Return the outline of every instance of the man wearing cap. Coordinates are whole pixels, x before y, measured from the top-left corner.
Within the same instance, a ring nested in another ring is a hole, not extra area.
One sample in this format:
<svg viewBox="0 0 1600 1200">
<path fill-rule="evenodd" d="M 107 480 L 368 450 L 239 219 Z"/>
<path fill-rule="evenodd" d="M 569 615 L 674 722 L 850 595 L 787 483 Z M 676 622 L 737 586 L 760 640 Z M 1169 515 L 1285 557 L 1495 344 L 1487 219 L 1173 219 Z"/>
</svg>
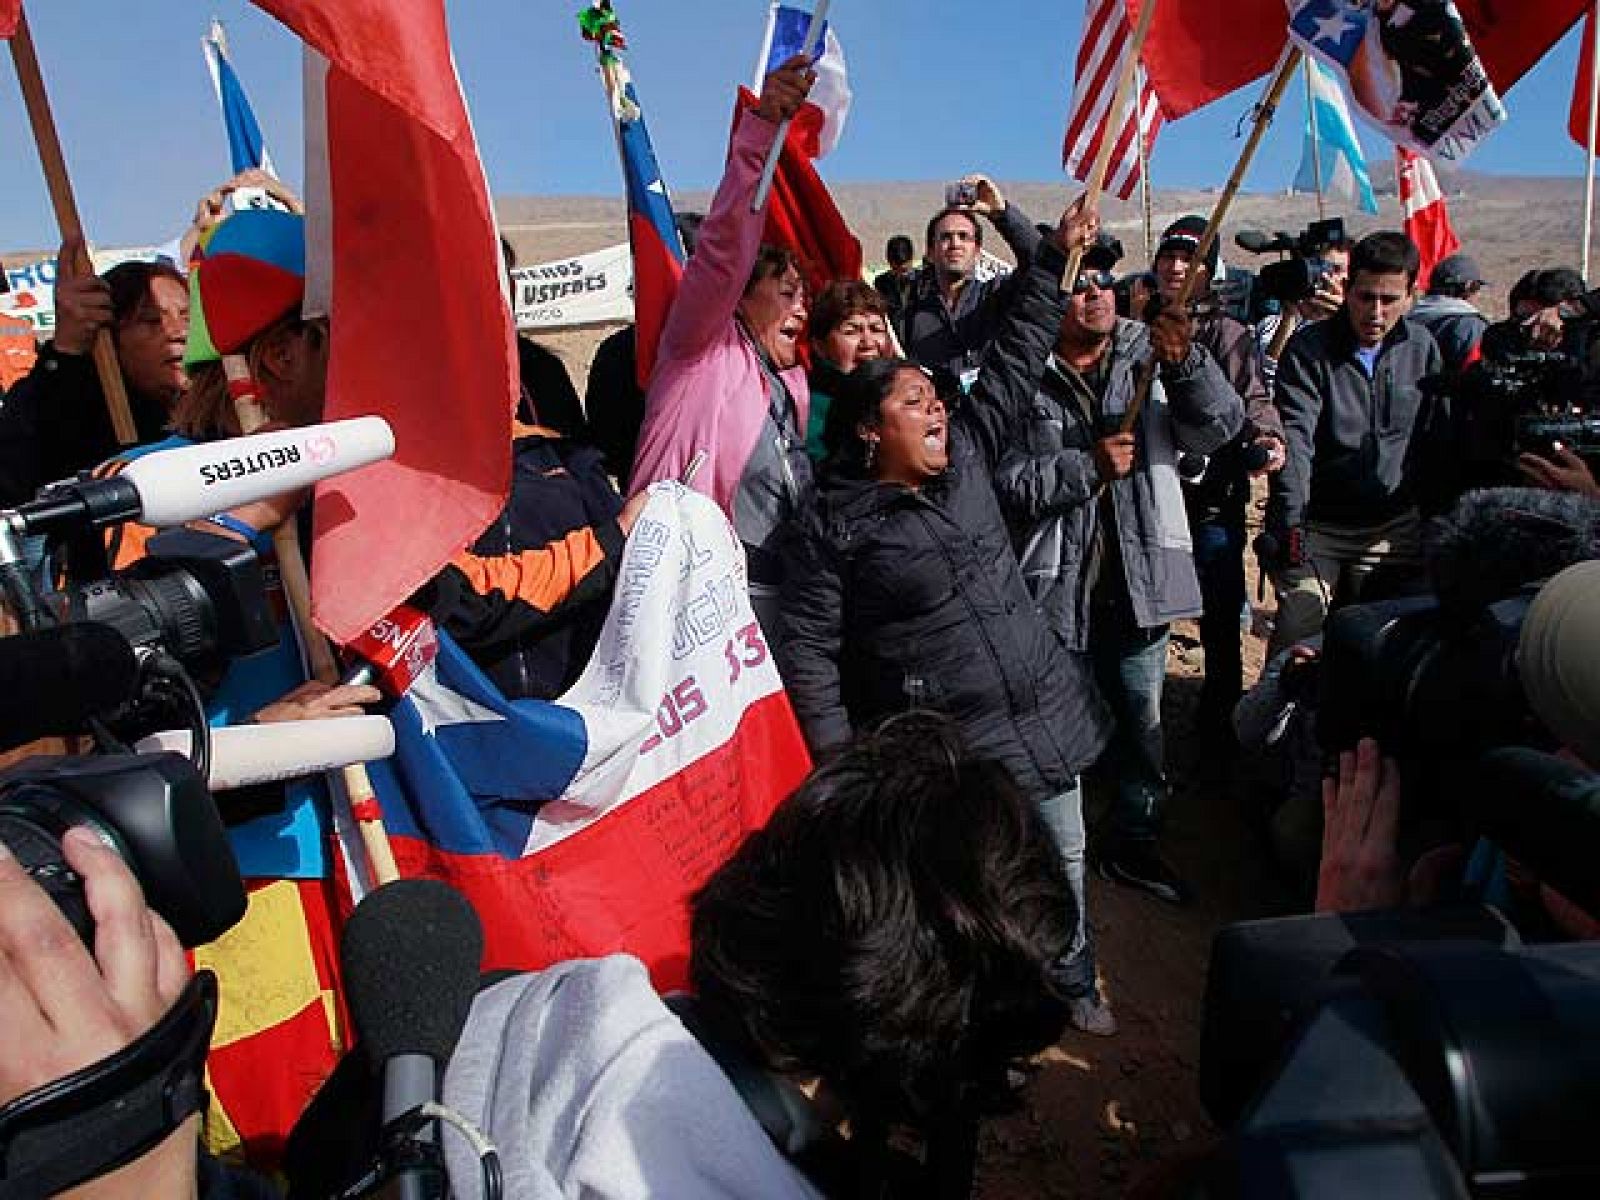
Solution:
<svg viewBox="0 0 1600 1200">
<path fill-rule="evenodd" d="M 1438 344 L 1446 373 L 1458 373 L 1477 359 L 1482 338 L 1489 322 L 1472 302 L 1486 284 L 1477 260 L 1465 254 L 1454 254 L 1440 261 L 1434 268 L 1429 281 L 1427 294 L 1416 302 L 1409 317 L 1430 331 Z"/>
<path fill-rule="evenodd" d="M 1185 455 L 1179 462 L 1204 607 L 1199 623 L 1205 670 L 1197 717 L 1203 744 L 1201 770 L 1210 778 L 1223 780 L 1236 748 L 1231 717 L 1244 685 L 1239 620 L 1247 595 L 1244 555 L 1251 477 L 1277 471 L 1286 460 L 1284 431 L 1265 379 L 1261 353 L 1250 329 L 1224 312 L 1211 288 L 1218 260 L 1218 243 L 1214 239 L 1203 262 L 1195 262 L 1207 221 L 1193 214 L 1179 219 L 1164 232 L 1153 264 L 1161 304 L 1174 305 L 1192 273 L 1196 276 L 1190 294 L 1196 341 L 1210 352 L 1245 408 L 1245 425 L 1239 434 L 1211 456 Z"/>
<path fill-rule="evenodd" d="M 1166 793 L 1160 707 L 1171 621 L 1200 615 L 1202 603 L 1176 465 L 1180 454 L 1212 454 L 1240 432 L 1244 406 L 1209 352 L 1195 342 L 1189 315 L 1169 308 L 1147 325 L 1117 318 L 1110 269 L 1116 257 L 1103 242 L 1086 255 L 1084 268 L 1064 296 L 1053 352 L 1031 395 L 1016 399 L 1026 414 L 1016 446 L 1001 461 L 995 480 L 1028 584 L 1052 627 L 1071 651 L 1092 654 L 1098 683 L 1117 721 L 1116 733 L 1097 770 L 1116 791 L 1107 828 L 1099 842 L 1095 862 L 1102 875 L 1173 903 L 1186 902 L 1190 888 L 1156 850 Z M 1148 398 L 1129 431 L 1123 432 L 1143 366 L 1153 357 L 1159 366 Z"/>
</svg>

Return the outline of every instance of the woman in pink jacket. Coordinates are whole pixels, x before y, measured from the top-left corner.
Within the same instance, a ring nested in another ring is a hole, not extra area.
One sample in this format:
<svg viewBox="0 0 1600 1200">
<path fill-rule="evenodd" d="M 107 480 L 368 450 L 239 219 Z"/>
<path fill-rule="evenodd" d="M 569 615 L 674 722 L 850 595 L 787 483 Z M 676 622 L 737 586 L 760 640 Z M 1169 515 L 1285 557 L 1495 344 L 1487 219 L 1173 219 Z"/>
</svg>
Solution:
<svg viewBox="0 0 1600 1200">
<path fill-rule="evenodd" d="M 761 170 L 781 123 L 797 111 L 816 77 L 804 55 L 792 58 L 766 77 L 758 107 L 741 112 L 733 133 L 726 171 L 703 225 L 663 331 L 631 477 L 635 493 L 657 480 L 682 478 L 700 453 L 705 457 L 691 484 L 724 508 L 746 548 L 752 603 L 770 641 L 778 636 L 777 601 L 782 578 L 780 540 L 796 516 L 811 507 L 812 477 L 804 446 L 810 395 L 798 352 L 808 316 L 805 286 L 793 257 L 786 250 L 761 244 L 766 212 L 752 212 L 752 201 Z"/>
</svg>

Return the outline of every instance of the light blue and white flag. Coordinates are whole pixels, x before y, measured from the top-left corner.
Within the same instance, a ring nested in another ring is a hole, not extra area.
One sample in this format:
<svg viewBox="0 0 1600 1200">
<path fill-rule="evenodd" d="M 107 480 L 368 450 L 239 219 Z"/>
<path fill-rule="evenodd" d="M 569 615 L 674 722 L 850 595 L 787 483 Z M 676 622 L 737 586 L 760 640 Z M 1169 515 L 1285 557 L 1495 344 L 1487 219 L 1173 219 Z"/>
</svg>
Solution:
<svg viewBox="0 0 1600 1200">
<path fill-rule="evenodd" d="M 1367 213 L 1376 214 L 1379 210 L 1364 156 L 1339 79 L 1333 71 L 1319 61 L 1308 58 L 1305 65 L 1311 82 L 1303 154 L 1294 183 L 1295 190 L 1343 197 Z M 1320 160 L 1321 180 L 1317 180 L 1317 165 Z"/>
<path fill-rule="evenodd" d="M 237 174 L 250 168 L 259 168 L 272 175 L 276 173 L 265 145 L 264 138 L 244 89 L 228 57 L 225 33 L 219 21 L 213 20 L 209 32 L 202 40 L 203 50 L 220 105 L 228 137 L 233 172 Z"/>
</svg>

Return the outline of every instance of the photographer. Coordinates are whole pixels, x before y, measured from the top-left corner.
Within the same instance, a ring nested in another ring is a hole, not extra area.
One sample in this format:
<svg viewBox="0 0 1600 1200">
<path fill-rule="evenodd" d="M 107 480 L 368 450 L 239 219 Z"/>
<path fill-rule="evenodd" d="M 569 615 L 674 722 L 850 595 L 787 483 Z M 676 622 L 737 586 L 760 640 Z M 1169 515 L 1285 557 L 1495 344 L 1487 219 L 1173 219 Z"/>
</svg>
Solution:
<svg viewBox="0 0 1600 1200">
<path fill-rule="evenodd" d="M 1341 311 L 1349 275 L 1351 248 L 1345 236 L 1342 219 L 1316 223 L 1294 241 L 1292 256 L 1296 259 L 1318 265 L 1310 292 L 1289 304 L 1287 312 L 1269 313 L 1256 324 L 1255 331 L 1268 387 L 1275 387 L 1278 359 L 1272 348 L 1285 342 L 1297 328 L 1329 319 Z M 1284 322 L 1289 322 L 1291 333 L 1283 332 Z"/>
<path fill-rule="evenodd" d="M 1375 581 L 1397 591 L 1414 583 L 1420 564 L 1420 520 L 1408 478 L 1408 454 L 1422 395 L 1419 382 L 1440 369 L 1440 353 L 1430 333 L 1405 319 L 1420 263 L 1417 249 L 1403 233 L 1379 232 L 1364 238 L 1352 251 L 1350 282 L 1340 316 L 1299 329 L 1287 346 L 1276 385 L 1276 400 L 1288 440 L 1288 463 L 1272 480 L 1264 538 L 1257 551 L 1272 576 L 1280 604 L 1270 654 L 1317 632 L 1335 598 L 1357 600 Z"/>
</svg>

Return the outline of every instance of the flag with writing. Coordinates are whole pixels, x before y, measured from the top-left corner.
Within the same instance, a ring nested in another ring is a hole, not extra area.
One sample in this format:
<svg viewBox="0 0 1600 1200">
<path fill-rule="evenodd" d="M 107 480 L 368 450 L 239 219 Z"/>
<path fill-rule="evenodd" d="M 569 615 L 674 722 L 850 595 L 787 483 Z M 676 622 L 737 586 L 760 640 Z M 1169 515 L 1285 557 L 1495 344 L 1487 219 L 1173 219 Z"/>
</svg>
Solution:
<svg viewBox="0 0 1600 1200">
<path fill-rule="evenodd" d="M 1361 145 L 1355 129 L 1338 79 L 1327 66 L 1314 58 L 1306 61 L 1310 84 L 1305 137 L 1301 162 L 1294 183 L 1296 191 L 1333 195 L 1358 206 L 1365 213 L 1376 214 L 1379 209 Z"/>
<path fill-rule="evenodd" d="M 1460 162 L 1506 120 L 1506 111 L 1453 3 L 1397 3 L 1384 8 L 1348 5 L 1344 0 L 1289 0 L 1289 35 L 1311 56 L 1327 64 L 1347 86 L 1358 112 L 1396 144 L 1441 161 Z"/>
<path fill-rule="evenodd" d="M 262 132 L 247 95 L 229 57 L 225 33 L 220 21 L 214 19 L 207 34 L 202 40 L 203 52 L 219 103 L 228 139 L 232 171 L 237 174 L 253 167 L 276 175 Z"/>
<path fill-rule="evenodd" d="M 1403 147 L 1396 147 L 1399 193 L 1405 232 L 1418 248 L 1421 260 L 1417 283 L 1418 289 L 1425 289 L 1435 265 L 1458 250 L 1460 243 L 1451 225 L 1445 199 L 1429 160 Z"/>
<path fill-rule="evenodd" d="M 1162 123 L 1159 99 L 1141 69 L 1132 104 L 1113 114 L 1110 110 L 1132 39 L 1124 0 L 1088 0 L 1077 59 L 1072 105 L 1063 146 L 1063 167 L 1072 177 L 1086 181 L 1105 138 L 1114 138 L 1106 179 L 1106 191 L 1126 200 L 1138 184 L 1143 165 Z"/>
<path fill-rule="evenodd" d="M 486 931 L 486 968 L 536 969 L 564 959 L 624 952 L 640 957 L 663 990 L 686 985 L 689 897 L 806 774 L 810 765 L 800 731 L 748 599 L 742 547 L 718 506 L 675 482 L 658 483 L 628 540 L 612 603 L 594 655 L 577 683 L 557 701 L 507 700 L 443 633 L 438 659 L 393 711 L 398 743 L 396 758 L 373 768 L 402 875 L 439 877 L 463 892 L 477 907 Z"/>
<path fill-rule="evenodd" d="M 451 55 L 443 0 L 256 0 L 306 42 L 307 311 L 331 315 L 325 419 L 374 413 L 386 417 L 396 432 L 397 452 L 391 460 L 318 485 L 312 587 L 315 620 L 336 642 L 349 642 L 415 591 L 496 518 L 509 488 L 511 420 L 519 394 L 519 372 L 490 195 Z"/>
</svg>

